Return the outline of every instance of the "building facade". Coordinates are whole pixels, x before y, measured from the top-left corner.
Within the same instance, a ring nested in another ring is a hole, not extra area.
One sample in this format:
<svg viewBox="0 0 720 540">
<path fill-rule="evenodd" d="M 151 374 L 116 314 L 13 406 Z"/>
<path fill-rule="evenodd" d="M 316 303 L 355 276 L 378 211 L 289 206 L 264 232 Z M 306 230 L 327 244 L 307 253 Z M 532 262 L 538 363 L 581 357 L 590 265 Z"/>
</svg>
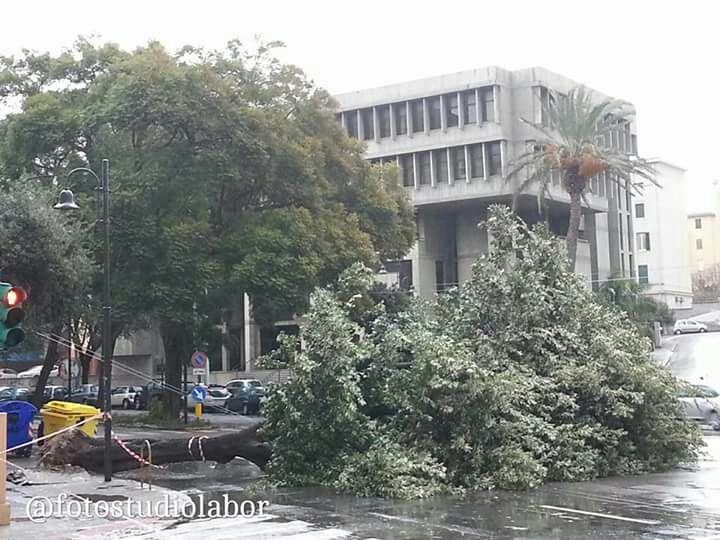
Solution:
<svg viewBox="0 0 720 540">
<path fill-rule="evenodd" d="M 688 229 L 690 269 L 692 273 L 707 271 L 720 264 L 720 223 L 715 212 L 704 212 L 687 215 L 687 219 Z"/>
<path fill-rule="evenodd" d="M 391 162 L 399 164 L 402 182 L 416 210 L 417 243 L 404 260 L 387 262 L 386 272 L 396 274 L 398 283 L 425 297 L 469 279 L 472 263 L 488 249 L 488 235 L 476 226 L 485 218 L 488 206 L 494 203 L 510 204 L 520 178 L 508 178 L 509 165 L 534 141 L 535 133 L 520 118 L 543 123 L 543 107 L 551 98 L 550 90 L 565 94 L 578 83 L 541 68 L 512 71 L 489 67 L 335 96 L 340 105 L 338 118 L 350 136 L 366 141 L 368 161 L 379 163 Z M 589 284 L 597 284 L 612 276 L 635 277 L 634 237 L 630 191 L 603 175 L 592 180 L 592 189 L 583 212 L 576 270 L 586 276 Z M 537 187 L 533 186 L 518 198 L 518 213 L 529 223 L 546 220 L 553 231 L 562 237 L 566 233 L 569 217 L 569 197 L 562 188 L 559 177 L 553 179 L 550 195 L 544 202 L 544 216 L 537 210 Z M 629 153 L 636 153 L 637 143 L 634 124 L 624 123 L 608 137 L 607 143 Z M 597 99 L 605 97 L 596 91 Z"/>
<path fill-rule="evenodd" d="M 658 186 L 646 181 L 637 183 L 638 190 L 633 199 L 638 281 L 647 285 L 647 294 L 656 300 L 664 303 L 674 310 L 688 310 L 692 308 L 692 289 L 688 235 L 685 225 L 687 221 L 685 169 L 660 160 L 651 160 L 656 170 Z"/>
</svg>

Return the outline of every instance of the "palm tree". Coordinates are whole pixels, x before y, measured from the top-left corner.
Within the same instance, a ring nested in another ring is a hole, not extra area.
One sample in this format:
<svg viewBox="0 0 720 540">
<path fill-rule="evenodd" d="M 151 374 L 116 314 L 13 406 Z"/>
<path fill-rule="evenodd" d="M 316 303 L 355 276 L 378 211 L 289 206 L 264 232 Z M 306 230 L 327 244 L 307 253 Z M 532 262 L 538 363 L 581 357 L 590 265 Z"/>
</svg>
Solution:
<svg viewBox="0 0 720 540">
<path fill-rule="evenodd" d="M 515 209 L 518 195 L 535 183 L 538 187 L 538 209 L 542 206 L 543 201 L 549 194 L 553 174 L 560 176 L 562 186 L 570 198 L 570 217 L 566 238 L 570 269 L 575 270 L 578 237 L 583 201 L 587 203 L 586 194 L 591 192 L 591 179 L 601 173 L 622 186 L 633 185 L 633 178 L 643 178 L 657 184 L 654 178 L 655 170 L 648 161 L 611 147 L 606 138 L 621 127 L 635 112 L 627 102 L 611 99 L 595 102 L 591 93 L 583 87 L 576 87 L 565 96 L 550 91 L 549 103 L 543 103 L 543 122 L 537 123 L 521 118 L 522 122 L 532 127 L 538 136 L 531 148 L 516 158 L 510 168 L 509 178 L 513 177 L 524 171 L 527 175 L 521 182 L 515 194 L 513 204 Z"/>
</svg>

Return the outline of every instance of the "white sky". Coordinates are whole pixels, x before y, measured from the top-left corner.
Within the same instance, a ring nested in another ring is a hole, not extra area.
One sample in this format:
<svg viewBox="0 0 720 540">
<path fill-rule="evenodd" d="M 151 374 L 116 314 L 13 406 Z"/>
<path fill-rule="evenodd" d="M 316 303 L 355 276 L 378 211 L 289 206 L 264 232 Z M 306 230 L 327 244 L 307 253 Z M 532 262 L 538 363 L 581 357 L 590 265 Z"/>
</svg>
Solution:
<svg viewBox="0 0 720 540">
<path fill-rule="evenodd" d="M 490 65 L 513 69 L 541 65 L 612 96 L 632 101 L 638 109 L 639 150 L 644 157 L 659 157 L 688 169 L 689 211 L 704 210 L 712 180 L 720 179 L 716 133 L 720 123 L 720 105 L 717 26 L 720 21 L 720 2 L 704 0 L 640 1 L 493 0 L 455 1 L 396 0 L 312 1 L 291 0 L 221 1 L 154 0 L 90 1 L 11 0 L 3 3 L 0 13 L 0 55 L 14 54 L 23 48 L 56 52 L 70 45 L 78 35 L 96 35 L 130 49 L 155 38 L 173 50 L 186 43 L 215 48 L 236 37 L 250 43 L 256 34 L 267 40 L 282 40 L 288 45 L 281 59 L 300 65 L 319 85 L 337 93 Z"/>
</svg>

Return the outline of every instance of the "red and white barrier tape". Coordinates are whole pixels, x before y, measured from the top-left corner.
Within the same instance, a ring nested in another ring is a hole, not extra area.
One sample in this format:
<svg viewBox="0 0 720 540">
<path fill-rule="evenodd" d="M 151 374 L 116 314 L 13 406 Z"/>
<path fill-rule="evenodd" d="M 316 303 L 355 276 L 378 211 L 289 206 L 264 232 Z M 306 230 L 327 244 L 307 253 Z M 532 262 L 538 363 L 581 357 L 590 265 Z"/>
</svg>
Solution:
<svg viewBox="0 0 720 540">
<path fill-rule="evenodd" d="M 162 469 L 163 467 L 154 464 L 146 460 L 132 450 L 113 432 L 113 440 L 134 459 L 143 465 L 150 466 L 154 468 Z"/>
</svg>

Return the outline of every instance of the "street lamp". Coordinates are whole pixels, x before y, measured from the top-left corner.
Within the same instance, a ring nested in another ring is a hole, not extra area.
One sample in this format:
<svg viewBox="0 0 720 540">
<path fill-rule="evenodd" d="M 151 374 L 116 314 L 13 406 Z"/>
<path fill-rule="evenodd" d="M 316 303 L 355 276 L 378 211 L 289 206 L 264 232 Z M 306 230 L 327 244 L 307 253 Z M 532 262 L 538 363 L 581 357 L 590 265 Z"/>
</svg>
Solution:
<svg viewBox="0 0 720 540">
<path fill-rule="evenodd" d="M 109 482 L 112 478 L 112 469 L 110 453 L 112 437 L 111 414 L 111 384 L 112 366 L 111 337 L 111 313 L 112 309 L 110 285 L 110 214 L 109 159 L 102 159 L 101 178 L 91 169 L 83 167 L 74 169 L 69 172 L 66 179 L 77 173 L 86 173 L 94 177 L 98 184 L 97 191 L 102 195 L 98 200 L 98 219 L 103 225 L 104 249 L 104 276 L 103 299 L 102 362 L 100 369 L 100 375 L 101 385 L 98 393 L 99 401 L 104 402 L 104 473 L 105 481 Z M 75 203 L 73 191 L 64 188 L 60 193 L 58 203 L 53 206 L 56 210 L 76 210 L 80 207 Z"/>
</svg>

